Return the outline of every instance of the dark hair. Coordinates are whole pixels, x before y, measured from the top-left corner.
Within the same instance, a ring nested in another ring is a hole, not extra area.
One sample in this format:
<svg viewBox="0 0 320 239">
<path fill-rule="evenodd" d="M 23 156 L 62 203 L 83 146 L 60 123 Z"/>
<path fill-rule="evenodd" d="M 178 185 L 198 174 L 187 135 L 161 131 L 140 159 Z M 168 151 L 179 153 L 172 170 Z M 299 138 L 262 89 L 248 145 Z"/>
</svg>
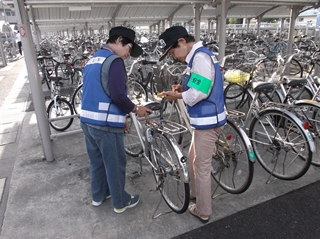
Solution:
<svg viewBox="0 0 320 239">
<path fill-rule="evenodd" d="M 107 43 L 115 43 L 118 38 L 121 37 L 122 37 L 121 41 L 120 41 L 122 45 L 123 46 L 128 45 L 126 44 L 132 43 L 128 38 L 120 36 L 114 35 L 115 36 L 111 36 L 107 41 Z"/>
<path fill-rule="evenodd" d="M 193 42 L 195 42 L 195 40 L 194 36 L 193 36 L 189 34 L 181 38 L 184 38 L 186 41 L 186 43 Z M 171 48 L 171 49 L 179 47 L 178 46 L 178 41 L 176 41 L 176 42 Z"/>
</svg>

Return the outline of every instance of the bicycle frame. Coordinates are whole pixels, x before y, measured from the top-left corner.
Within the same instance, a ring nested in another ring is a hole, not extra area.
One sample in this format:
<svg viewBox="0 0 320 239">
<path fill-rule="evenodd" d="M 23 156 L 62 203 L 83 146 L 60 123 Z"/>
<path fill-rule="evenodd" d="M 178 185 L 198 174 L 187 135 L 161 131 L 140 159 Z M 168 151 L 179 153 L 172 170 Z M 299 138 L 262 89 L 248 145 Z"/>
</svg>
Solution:
<svg viewBox="0 0 320 239">
<path fill-rule="evenodd" d="M 143 151 L 142 150 L 142 155 L 148 162 L 155 171 L 159 170 L 157 166 L 152 163 L 151 159 L 147 156 L 146 152 L 150 151 L 153 155 L 154 158 L 155 156 L 155 152 L 152 143 L 153 138 L 152 133 L 153 127 L 161 131 L 169 137 L 173 139 L 173 142 L 175 142 L 172 146 L 173 146 L 175 151 L 178 152 L 179 162 L 181 163 L 185 163 L 186 159 L 184 155 L 182 154 L 180 149 L 179 146 L 174 139 L 172 135 L 164 130 L 163 131 L 155 125 L 150 124 L 150 122 L 148 116 L 146 116 L 146 124 L 147 128 L 145 131 L 145 136 L 143 136 L 143 134 L 139 125 L 137 116 L 134 113 L 130 112 L 130 116 L 133 122 L 136 129 L 140 144 L 141 144 Z M 189 183 L 189 174 L 187 170 L 183 172 L 183 182 L 188 183 Z"/>
<path fill-rule="evenodd" d="M 169 115 L 171 116 L 174 104 L 176 103 L 178 107 L 180 112 L 179 112 L 182 117 L 183 120 L 187 129 L 188 129 L 191 134 L 193 133 L 193 129 L 190 124 L 190 119 L 185 105 L 182 99 L 178 99 L 173 102 L 171 110 Z M 250 160 L 253 162 L 255 162 L 255 158 L 251 144 L 251 143 L 247 135 L 243 129 L 239 127 L 240 128 L 238 128 L 245 141 L 247 148 L 250 153 Z M 228 118 L 232 118 L 234 119 L 235 117 L 240 118 L 238 117 L 236 112 L 231 112 L 226 114 Z"/>
</svg>

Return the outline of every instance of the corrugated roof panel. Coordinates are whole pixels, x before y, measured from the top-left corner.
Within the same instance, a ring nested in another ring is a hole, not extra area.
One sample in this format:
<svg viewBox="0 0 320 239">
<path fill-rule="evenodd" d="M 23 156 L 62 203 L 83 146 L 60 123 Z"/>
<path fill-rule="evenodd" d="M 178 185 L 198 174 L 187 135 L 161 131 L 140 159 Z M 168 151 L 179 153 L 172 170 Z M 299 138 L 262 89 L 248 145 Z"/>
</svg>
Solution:
<svg viewBox="0 0 320 239">
<path fill-rule="evenodd" d="M 49 10 L 49 19 L 61 19 L 59 15 L 59 8 L 51 8 L 47 9 Z"/>
<path fill-rule="evenodd" d="M 81 12 L 79 11 L 70 11 L 70 15 L 69 15 L 71 19 L 80 19 Z"/>
<path fill-rule="evenodd" d="M 159 16 L 169 16 L 171 14 L 172 10 L 178 7 L 178 5 L 176 6 L 164 6 L 158 9 L 159 11 Z"/>
<path fill-rule="evenodd" d="M 98 0 L 25 0 L 25 4 L 32 4 L 33 14 L 36 21 L 40 29 L 42 24 L 50 24 L 50 21 L 55 24 L 62 23 L 62 25 L 66 25 L 70 24 L 70 28 L 75 24 L 80 24 L 86 22 L 99 25 L 106 20 L 110 20 L 118 6 L 121 6 L 115 18 L 116 24 L 126 22 L 131 25 L 150 25 L 170 16 L 172 12 L 179 8 L 173 17 L 173 22 L 178 22 L 188 21 L 194 19 L 194 13 L 193 4 L 189 1 L 175 0 L 171 1 L 167 0 L 150 1 L 148 0 L 142 1 L 131 0 L 133 1 Z M 312 6 L 312 4 L 320 0 L 284 0 L 280 1 L 272 0 L 249 0 L 245 1 L 239 0 L 231 0 L 230 4 L 231 8 L 227 11 L 227 17 L 230 18 L 256 17 L 267 10 L 278 4 L 282 4 L 281 7 L 276 8 L 265 13 L 264 17 L 275 18 L 289 17 L 290 13 L 289 7 L 291 3 L 295 5 L 299 4 Z M 222 0 L 209 1 L 201 1 L 202 3 L 207 3 L 201 14 L 201 21 L 206 21 L 206 19 L 215 17 L 220 13 L 218 9 L 212 9 L 210 4 L 215 4 Z M 86 6 L 90 6 L 92 10 L 86 11 L 69 11 L 69 6 L 77 7 Z M 3 0 L 5 4 L 13 1 Z M 179 4 L 187 4 L 180 8 Z M 192 3 L 200 2 L 196 0 Z"/>
<path fill-rule="evenodd" d="M 68 8 L 66 7 L 62 7 L 64 8 L 53 8 L 56 9 L 57 12 L 59 12 L 59 18 L 62 19 L 70 19 L 70 13 Z"/>
<path fill-rule="evenodd" d="M 80 11 L 81 15 L 80 13 L 80 18 L 85 18 L 83 19 L 91 18 L 91 14 L 93 10 L 94 12 L 94 8 L 91 8 L 91 11 Z"/>
<path fill-rule="evenodd" d="M 268 12 L 262 17 L 267 18 L 274 18 L 274 16 L 276 16 L 280 18 L 284 18 L 289 16 L 290 14 L 290 9 L 286 6 L 281 6 Z"/>
<path fill-rule="evenodd" d="M 184 6 L 175 13 L 174 18 L 182 18 L 187 17 L 191 16 L 189 17 L 194 17 L 194 11 L 192 6 L 190 5 L 186 5 Z"/>
<path fill-rule="evenodd" d="M 241 18 L 256 17 L 270 8 L 270 6 L 255 6 L 249 7 L 251 6 L 237 6 L 230 8 L 227 13 L 227 16 L 231 18 Z M 248 10 L 249 8 L 250 10 L 250 11 Z"/>
</svg>

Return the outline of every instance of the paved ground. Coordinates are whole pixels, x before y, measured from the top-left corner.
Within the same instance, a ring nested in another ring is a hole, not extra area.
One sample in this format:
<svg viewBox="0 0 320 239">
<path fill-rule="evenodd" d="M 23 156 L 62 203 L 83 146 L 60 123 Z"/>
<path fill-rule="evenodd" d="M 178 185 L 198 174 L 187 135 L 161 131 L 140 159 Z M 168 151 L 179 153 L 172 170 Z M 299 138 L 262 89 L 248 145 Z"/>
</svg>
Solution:
<svg viewBox="0 0 320 239">
<path fill-rule="evenodd" d="M 318 204 L 320 175 L 319 169 L 312 166 L 303 178 L 293 181 L 283 181 L 272 179 L 268 184 L 269 175 L 264 172 L 258 163 L 255 164 L 255 173 L 252 185 L 245 193 L 238 195 L 226 194 L 220 188 L 215 192 L 213 202 L 213 214 L 208 224 L 204 225 L 187 212 L 181 215 L 170 213 L 153 220 L 156 207 L 161 198 L 159 192 L 155 191 L 155 183 L 149 167 L 146 162 L 142 162 L 143 173 L 141 177 L 132 179 L 129 175 L 140 168 L 139 159 L 128 157 L 127 178 L 127 191 L 141 194 L 141 201 L 138 206 L 119 215 L 114 213 L 110 199 L 97 208 L 91 205 L 88 162 L 82 133 L 55 138 L 52 142 L 55 158 L 54 162 L 47 162 L 43 157 L 42 147 L 35 113 L 30 105 L 30 89 L 23 58 L 7 67 L 0 70 L 0 76 L 8 77 L 7 71 L 14 73 L 19 72 L 11 90 L 8 94 L 0 110 L 0 192 L 3 188 L 0 207 L 2 225 L 0 238 L 8 239 L 15 238 L 33 239 L 54 238 L 98 239 L 103 238 L 211 238 L 319 238 L 320 234 L 317 224 L 319 216 Z M 167 206 L 162 200 L 156 213 L 169 211 Z M 76 119 L 70 130 L 79 130 L 79 123 Z M 213 181 L 213 189 L 217 185 Z"/>
</svg>

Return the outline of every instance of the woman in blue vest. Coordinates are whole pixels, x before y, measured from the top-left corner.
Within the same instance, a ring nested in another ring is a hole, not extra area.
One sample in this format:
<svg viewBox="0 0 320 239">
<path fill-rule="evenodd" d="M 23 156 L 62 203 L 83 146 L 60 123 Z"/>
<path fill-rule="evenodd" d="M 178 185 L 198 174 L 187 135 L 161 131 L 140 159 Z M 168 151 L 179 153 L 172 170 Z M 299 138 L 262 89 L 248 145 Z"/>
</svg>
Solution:
<svg viewBox="0 0 320 239">
<path fill-rule="evenodd" d="M 82 103 L 80 116 L 81 126 L 84 133 L 87 151 L 90 161 L 90 174 L 91 180 L 92 202 L 92 206 L 100 206 L 105 199 L 111 198 L 116 213 L 123 213 L 127 208 L 131 208 L 137 205 L 140 199 L 139 194 L 131 195 L 125 191 L 125 183 L 126 157 L 123 138 L 124 132 L 127 126 L 124 116 L 130 112 L 134 112 L 140 117 L 144 116 L 150 110 L 142 106 L 135 105 L 127 96 L 126 82 L 127 78 L 124 62 L 123 60 L 129 56 L 137 57 L 142 54 L 142 49 L 134 42 L 136 33 L 132 30 L 124 27 L 113 27 L 109 33 L 109 38 L 106 44 L 101 47 L 88 62 L 83 71 L 84 82 L 83 87 Z"/>
<path fill-rule="evenodd" d="M 190 213 L 204 223 L 208 222 L 209 218 L 212 213 L 211 188 L 211 163 L 216 141 L 226 122 L 226 115 L 224 106 L 223 85 L 223 79 L 220 71 L 220 67 L 213 53 L 203 46 L 202 42 L 196 42 L 193 36 L 189 35 L 185 28 L 181 26 L 175 26 L 168 29 L 159 36 L 159 42 L 164 51 L 160 61 L 169 53 L 175 58 L 188 63 L 188 71 L 183 86 L 179 85 L 173 85 L 173 91 L 162 92 L 168 100 L 172 100 L 181 99 L 185 102 L 190 119 L 190 123 L 193 128 L 193 132 L 192 139 L 189 151 L 190 169 L 190 192 L 191 198 L 195 199 L 196 203 L 190 202 L 189 207 Z"/>
</svg>

